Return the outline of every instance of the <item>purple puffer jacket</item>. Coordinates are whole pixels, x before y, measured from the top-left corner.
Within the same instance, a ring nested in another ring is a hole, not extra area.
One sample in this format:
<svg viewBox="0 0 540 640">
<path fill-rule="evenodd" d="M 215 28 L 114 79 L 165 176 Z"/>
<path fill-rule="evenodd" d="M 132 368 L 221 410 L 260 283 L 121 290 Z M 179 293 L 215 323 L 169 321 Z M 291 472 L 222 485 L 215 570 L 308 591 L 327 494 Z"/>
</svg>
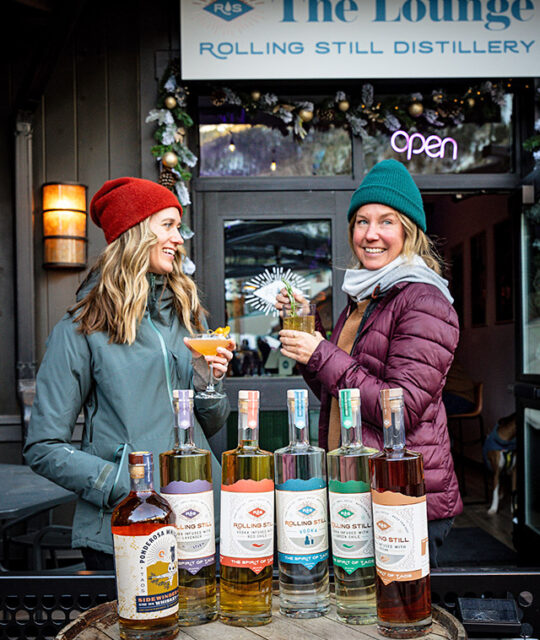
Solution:
<svg viewBox="0 0 540 640">
<path fill-rule="evenodd" d="M 364 444 L 381 450 L 383 444 L 381 411 L 379 401 L 379 391 L 384 388 L 401 387 L 404 392 L 406 441 L 408 449 L 423 453 L 429 520 L 453 517 L 463 510 L 450 450 L 450 444 L 445 410 L 441 400 L 442 389 L 459 339 L 459 326 L 456 312 L 441 292 L 431 284 L 403 282 L 396 285 L 380 299 L 366 320 L 351 356 L 335 346 L 346 319 L 356 304 L 351 300 L 341 315 L 330 339 L 321 342 L 302 371 L 306 381 L 321 401 L 319 429 L 319 445 L 327 449 L 330 395 L 337 397 L 340 388 L 360 388 Z"/>
</svg>

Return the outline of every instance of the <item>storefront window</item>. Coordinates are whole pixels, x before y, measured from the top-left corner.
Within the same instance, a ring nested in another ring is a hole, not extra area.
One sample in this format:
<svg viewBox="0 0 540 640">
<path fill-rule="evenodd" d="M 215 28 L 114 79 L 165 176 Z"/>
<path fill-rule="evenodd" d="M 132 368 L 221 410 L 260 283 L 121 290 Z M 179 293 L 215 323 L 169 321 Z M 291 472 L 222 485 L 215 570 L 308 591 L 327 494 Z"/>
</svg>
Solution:
<svg viewBox="0 0 540 640">
<path fill-rule="evenodd" d="M 370 169 L 378 162 L 384 159 L 391 158 L 404 162 L 411 173 L 424 174 L 506 173 L 514 171 L 512 150 L 514 141 L 512 128 L 513 96 L 506 93 L 504 104 L 491 122 L 465 122 L 457 126 L 441 128 L 435 127 L 421 133 L 425 140 L 432 134 L 443 140 L 450 138 L 454 140 L 456 144 L 448 142 L 444 145 L 444 156 L 432 158 L 427 152 L 414 153 L 422 147 L 422 138 L 418 137 L 411 142 L 414 152 L 409 154 L 407 148 L 408 142 L 406 136 L 397 136 L 395 145 L 404 151 L 396 152 L 391 145 L 391 134 L 377 132 L 363 139 L 364 160 L 366 171 Z M 406 133 L 409 137 L 416 131 L 413 125 Z M 434 142 L 432 153 L 437 153 L 437 140 L 433 138 Z"/>
<path fill-rule="evenodd" d="M 540 471 L 537 463 L 540 452 L 540 411 L 535 409 L 526 408 L 524 412 L 524 427 L 525 475 L 525 524 L 535 531 L 538 534 L 540 534 Z"/>
<path fill-rule="evenodd" d="M 525 209 L 522 219 L 521 239 L 522 281 L 522 311 L 523 325 L 522 329 L 523 341 L 523 374 L 540 375 L 540 203 Z"/>
<path fill-rule="evenodd" d="M 254 177 L 334 176 L 350 175 L 352 170 L 352 147 L 349 133 L 341 128 L 334 128 L 323 131 L 316 130 L 312 128 L 302 142 L 297 142 L 291 133 L 285 135 L 278 129 L 262 124 L 203 124 L 199 126 L 200 144 L 200 177 L 233 177 L 237 176 Z"/>
<path fill-rule="evenodd" d="M 225 279 L 226 321 L 229 326 L 238 346 L 231 370 L 232 376 L 287 376 L 297 374 L 295 362 L 281 355 L 278 334 L 281 326 L 280 318 L 264 309 L 249 304 L 248 298 L 252 297 L 254 289 L 253 279 L 268 274 L 268 282 L 275 272 L 274 267 L 282 267 L 285 272 L 290 269 L 293 274 L 304 278 L 306 297 L 315 302 L 324 326 L 332 327 L 331 225 L 329 220 L 246 220 L 234 219 L 224 221 L 225 251 Z"/>
</svg>

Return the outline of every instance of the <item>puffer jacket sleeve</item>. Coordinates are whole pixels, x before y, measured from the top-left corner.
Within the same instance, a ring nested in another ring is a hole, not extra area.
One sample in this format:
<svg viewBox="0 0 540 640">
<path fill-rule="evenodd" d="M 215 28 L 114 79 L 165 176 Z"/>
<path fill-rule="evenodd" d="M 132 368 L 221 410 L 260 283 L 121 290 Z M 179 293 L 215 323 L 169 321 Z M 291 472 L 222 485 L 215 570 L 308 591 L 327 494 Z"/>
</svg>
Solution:
<svg viewBox="0 0 540 640">
<path fill-rule="evenodd" d="M 386 353 L 384 373 L 380 378 L 370 373 L 367 368 L 361 365 L 357 357 L 351 356 L 328 341 L 321 341 L 306 366 L 307 371 L 316 374 L 319 381 L 336 398 L 340 388 L 360 388 L 363 419 L 379 429 L 382 422 L 379 395 L 382 388 L 400 387 L 404 390 L 405 426 L 407 431 L 414 430 L 435 396 L 441 392 L 459 337 L 459 326 L 455 310 L 437 290 L 428 293 L 423 286 L 420 294 L 411 293 L 405 289 L 400 295 L 400 303 L 395 306 L 393 318 L 387 335 L 370 329 L 370 356 Z"/>
<path fill-rule="evenodd" d="M 117 464 L 78 449 L 71 443 L 72 433 L 78 416 L 91 387 L 91 354 L 86 337 L 78 333 L 70 317 L 66 315 L 54 328 L 48 340 L 46 353 L 38 373 L 36 384 L 36 396 L 33 404 L 28 434 L 23 452 L 25 459 L 34 471 L 99 507 L 108 508 L 112 490 L 120 470 Z"/>
</svg>

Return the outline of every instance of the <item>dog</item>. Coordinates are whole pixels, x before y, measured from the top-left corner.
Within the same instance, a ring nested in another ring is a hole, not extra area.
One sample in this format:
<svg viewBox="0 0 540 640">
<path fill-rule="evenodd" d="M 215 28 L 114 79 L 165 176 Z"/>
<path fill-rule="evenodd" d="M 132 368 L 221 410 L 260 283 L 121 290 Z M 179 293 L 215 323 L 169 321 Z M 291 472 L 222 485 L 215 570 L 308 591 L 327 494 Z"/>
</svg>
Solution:
<svg viewBox="0 0 540 640">
<path fill-rule="evenodd" d="M 513 495 L 516 490 L 516 413 L 510 415 L 500 419 L 493 430 L 488 435 L 483 446 L 483 452 L 484 462 L 493 474 L 493 494 L 491 504 L 488 510 L 488 515 L 494 515 L 498 511 L 501 494 L 500 489 L 500 479 L 502 471 L 508 473 L 511 477 L 511 490 Z"/>
</svg>

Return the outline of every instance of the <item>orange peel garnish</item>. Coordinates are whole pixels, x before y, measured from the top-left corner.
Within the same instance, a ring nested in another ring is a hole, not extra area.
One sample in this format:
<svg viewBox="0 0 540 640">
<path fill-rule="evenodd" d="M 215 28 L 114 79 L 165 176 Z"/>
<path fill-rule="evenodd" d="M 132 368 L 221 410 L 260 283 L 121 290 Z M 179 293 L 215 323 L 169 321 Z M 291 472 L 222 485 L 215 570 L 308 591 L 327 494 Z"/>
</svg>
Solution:
<svg viewBox="0 0 540 640">
<path fill-rule="evenodd" d="M 220 335 L 226 338 L 229 335 L 230 331 L 230 326 L 226 325 L 228 326 L 223 327 L 219 327 L 214 330 L 209 332 L 213 334 L 214 335 Z"/>
</svg>

